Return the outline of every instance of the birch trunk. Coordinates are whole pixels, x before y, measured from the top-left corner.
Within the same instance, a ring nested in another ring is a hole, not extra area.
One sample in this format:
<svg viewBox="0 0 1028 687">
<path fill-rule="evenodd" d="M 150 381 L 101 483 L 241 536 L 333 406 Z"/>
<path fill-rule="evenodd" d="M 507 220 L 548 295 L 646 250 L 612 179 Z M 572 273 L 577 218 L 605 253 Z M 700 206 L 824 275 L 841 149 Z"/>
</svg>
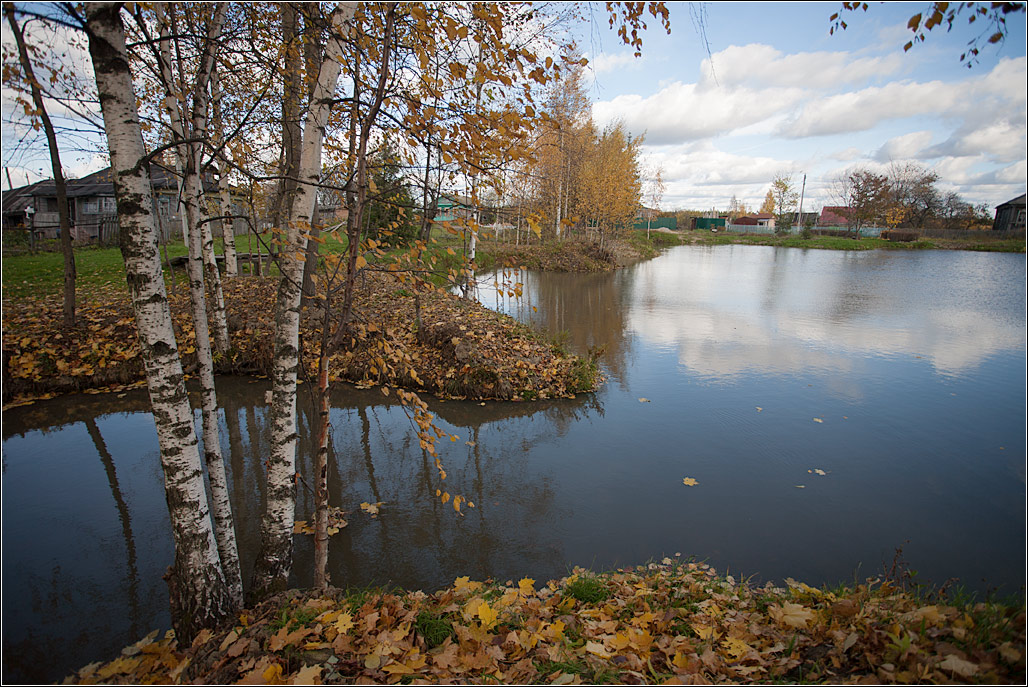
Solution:
<svg viewBox="0 0 1028 687">
<path fill-rule="evenodd" d="M 234 220 L 232 216 L 231 193 L 229 178 L 228 150 L 225 146 L 225 125 L 221 110 L 221 100 L 222 94 L 216 66 L 212 74 L 213 110 L 214 122 L 222 149 L 219 161 L 219 183 L 218 183 L 224 258 L 225 262 L 225 276 L 232 279 L 238 275 L 237 253 L 235 243 Z"/>
<path fill-rule="evenodd" d="M 206 284 L 210 295 L 210 313 L 212 317 L 215 348 L 222 355 L 228 353 L 230 345 L 223 291 L 213 245 L 213 235 L 205 205 L 205 197 L 201 173 L 202 150 L 199 143 L 189 143 L 190 164 L 186 175 L 195 175 L 197 181 L 195 201 L 196 217 L 190 229 L 200 232 Z M 208 88 L 212 78 L 216 53 L 227 10 L 227 4 L 219 2 L 209 25 L 194 92 L 191 136 L 195 138 L 205 139 L 209 133 L 207 114 L 209 103 Z"/>
<path fill-rule="evenodd" d="M 331 16 L 331 31 L 304 127 L 300 160 L 300 183 L 294 196 L 286 232 L 286 249 L 280 253 L 282 275 L 276 300 L 274 357 L 272 375 L 273 394 L 269 416 L 271 452 L 268 462 L 267 489 L 261 526 L 261 551 L 255 564 L 252 593 L 259 598 L 286 588 L 292 560 L 292 532 L 295 512 L 296 410 L 296 382 L 299 363 L 299 326 L 301 285 L 306 232 L 311 222 L 321 170 L 322 143 L 343 57 L 342 37 L 355 11 L 357 2 L 338 3 Z"/>
<path fill-rule="evenodd" d="M 231 600 L 220 563 L 204 487 L 202 467 L 161 268 L 151 197 L 151 188 L 131 75 L 119 3 L 93 3 L 86 5 L 86 25 L 90 50 L 111 158 L 112 174 L 117 202 L 122 251 L 159 443 L 166 495 L 175 544 L 175 560 L 166 577 L 169 585 L 172 621 L 178 640 L 187 645 L 201 628 L 216 626 L 231 613 Z"/>
<path fill-rule="evenodd" d="M 187 171 L 180 185 L 182 210 L 190 229 L 186 234 L 188 252 L 187 273 L 201 393 L 203 455 L 208 471 L 217 545 L 224 573 L 233 604 L 237 607 L 242 605 L 243 598 L 241 574 L 231 502 L 229 497 L 226 473 L 220 443 L 220 437 L 205 283 L 204 242 L 205 233 L 201 227 L 207 227 L 206 235 L 210 234 L 209 225 L 202 222 L 198 199 L 202 200 L 203 192 L 199 169 L 199 149 L 194 143 L 176 146 L 178 167 Z M 167 25 L 162 23 L 162 74 L 166 81 L 165 111 L 171 120 L 172 134 L 180 140 L 185 139 L 185 123 L 173 92 L 166 29 Z M 213 61 L 213 44 L 224 18 L 224 11 L 217 11 L 210 27 L 205 66 Z M 206 107 L 205 99 L 201 98 L 193 107 Z M 202 73 L 199 80 L 206 79 Z"/>
</svg>

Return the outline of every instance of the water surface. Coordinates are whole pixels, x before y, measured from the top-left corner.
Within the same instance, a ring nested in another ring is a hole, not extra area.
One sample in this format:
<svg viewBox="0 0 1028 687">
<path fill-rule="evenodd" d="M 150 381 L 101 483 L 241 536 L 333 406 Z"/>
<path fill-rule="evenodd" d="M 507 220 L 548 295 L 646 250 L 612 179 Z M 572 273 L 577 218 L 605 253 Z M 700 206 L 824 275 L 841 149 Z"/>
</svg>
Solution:
<svg viewBox="0 0 1028 687">
<path fill-rule="evenodd" d="M 723 571 L 775 580 L 790 576 L 815 584 L 862 579 L 891 564 L 897 548 L 918 577 L 938 584 L 955 577 L 973 591 L 1024 592 L 1025 567 L 1025 255 L 950 252 L 834 252 L 748 246 L 676 247 L 659 258 L 610 274 L 524 273 L 524 299 L 503 299 L 483 280 L 481 301 L 565 336 L 567 345 L 580 352 L 602 346 L 603 389 L 573 400 L 527 403 L 432 402 L 441 426 L 461 438 L 440 448 L 448 479 L 441 486 L 431 461 L 419 448 L 403 410 L 377 391 L 340 388 L 333 397 L 331 500 L 351 513 L 348 526 L 331 540 L 330 571 L 336 585 L 394 584 L 435 590 L 461 575 L 505 579 L 557 577 L 574 565 L 608 568 L 679 553 L 707 560 Z M 152 629 L 169 627 L 163 574 L 173 555 L 155 434 L 143 391 L 114 395 L 65 397 L 3 413 L 3 681 L 56 680 L 93 659 L 108 658 Z M 262 489 L 261 462 L 268 454 L 266 380 L 227 378 L 218 380 L 224 441 L 246 578 L 255 554 Z M 294 585 L 311 584 L 311 538 L 297 537 Z M 302 395 L 300 469 L 310 474 L 310 402 Z M 476 503 L 462 518 L 433 496 L 440 486 Z M 385 502 L 376 520 L 358 510 L 362 501 Z M 298 518 L 309 517 L 312 499 L 301 486 Z"/>
</svg>

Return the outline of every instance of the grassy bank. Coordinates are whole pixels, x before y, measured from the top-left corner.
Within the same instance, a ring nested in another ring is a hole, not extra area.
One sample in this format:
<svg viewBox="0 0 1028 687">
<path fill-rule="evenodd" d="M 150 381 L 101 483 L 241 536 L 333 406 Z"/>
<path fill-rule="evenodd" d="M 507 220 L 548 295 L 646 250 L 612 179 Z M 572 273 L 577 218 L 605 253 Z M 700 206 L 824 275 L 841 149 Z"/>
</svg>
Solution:
<svg viewBox="0 0 1028 687">
<path fill-rule="evenodd" d="M 154 634 L 125 649 L 116 660 L 88 665 L 66 680 L 75 683 L 131 683 L 176 682 L 274 684 L 361 683 L 518 684 L 905 683 L 1023 683 L 1025 675 L 1025 602 L 977 602 L 943 594 L 929 596 L 903 590 L 894 579 L 878 579 L 854 586 L 820 590 L 789 580 L 787 586 L 758 586 L 719 575 L 706 565 L 676 559 L 598 575 L 581 570 L 561 580 L 537 585 L 535 580 L 474 582 L 465 577 L 435 593 L 395 590 L 332 590 L 322 593 L 290 591 L 244 612 L 215 632 L 204 631 L 188 647 Z"/>
<path fill-rule="evenodd" d="M 836 250 L 914 250 L 935 249 L 1025 253 L 1025 239 L 995 239 L 986 234 L 976 239 L 959 239 L 925 238 L 911 242 L 894 242 L 878 238 L 862 237 L 858 239 L 812 235 L 806 238 L 799 235 L 780 236 L 774 235 L 746 235 L 687 230 L 664 235 L 674 237 L 663 241 L 676 241 L 670 245 L 725 245 L 736 244 Z"/>
</svg>

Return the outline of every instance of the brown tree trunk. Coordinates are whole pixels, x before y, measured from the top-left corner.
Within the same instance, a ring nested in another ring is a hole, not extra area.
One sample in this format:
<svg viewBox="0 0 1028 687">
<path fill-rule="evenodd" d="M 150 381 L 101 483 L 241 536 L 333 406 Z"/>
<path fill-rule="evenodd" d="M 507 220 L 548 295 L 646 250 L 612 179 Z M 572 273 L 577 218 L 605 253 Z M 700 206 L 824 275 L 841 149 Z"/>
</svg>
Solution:
<svg viewBox="0 0 1028 687">
<path fill-rule="evenodd" d="M 74 326 L 76 303 L 76 267 L 72 242 L 66 181 L 63 174 L 59 148 L 54 129 L 47 110 L 28 54 L 23 32 L 16 20 L 13 5 L 5 2 L 4 11 L 16 42 L 21 66 L 30 85 L 32 99 L 42 124 L 48 144 L 57 200 L 60 231 L 60 239 L 64 261 L 63 306 L 63 327 L 68 328 Z"/>
</svg>

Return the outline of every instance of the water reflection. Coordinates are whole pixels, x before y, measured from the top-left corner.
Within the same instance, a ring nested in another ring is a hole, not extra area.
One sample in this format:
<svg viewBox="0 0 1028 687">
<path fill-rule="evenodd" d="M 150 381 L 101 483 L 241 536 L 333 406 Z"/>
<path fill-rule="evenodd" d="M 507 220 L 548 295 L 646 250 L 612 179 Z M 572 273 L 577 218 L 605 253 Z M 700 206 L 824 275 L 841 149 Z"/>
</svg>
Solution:
<svg viewBox="0 0 1028 687">
<path fill-rule="evenodd" d="M 811 369 L 856 371 L 854 355 L 917 356 L 930 361 L 938 373 L 967 375 L 998 351 L 1024 349 L 1023 309 L 1018 313 L 1005 269 L 997 270 L 996 262 L 1009 262 L 1024 283 L 1024 256 L 985 256 L 974 254 L 810 251 L 765 247 L 728 246 L 678 249 L 664 259 L 637 265 L 634 277 L 639 286 L 628 326 L 651 342 L 677 348 L 680 363 L 695 373 L 722 379 L 752 373 L 790 374 Z"/>
<path fill-rule="evenodd" d="M 480 286 L 480 301 L 554 333 L 568 331 L 576 351 L 600 344 L 606 348 L 603 364 L 621 381 L 634 334 L 650 345 L 676 350 L 680 364 L 691 373 L 726 382 L 753 373 L 783 375 L 815 369 L 859 373 L 864 367 L 854 356 L 905 356 L 928 360 L 939 374 L 968 375 L 996 352 L 1024 349 L 1023 286 L 1025 279 L 1025 256 L 946 252 L 870 251 L 863 252 L 806 250 L 753 246 L 677 247 L 665 255 L 618 272 L 581 275 L 534 272 L 516 272 L 513 278 L 524 283 L 524 297 L 518 300 L 499 293 L 487 277 Z"/>
</svg>

